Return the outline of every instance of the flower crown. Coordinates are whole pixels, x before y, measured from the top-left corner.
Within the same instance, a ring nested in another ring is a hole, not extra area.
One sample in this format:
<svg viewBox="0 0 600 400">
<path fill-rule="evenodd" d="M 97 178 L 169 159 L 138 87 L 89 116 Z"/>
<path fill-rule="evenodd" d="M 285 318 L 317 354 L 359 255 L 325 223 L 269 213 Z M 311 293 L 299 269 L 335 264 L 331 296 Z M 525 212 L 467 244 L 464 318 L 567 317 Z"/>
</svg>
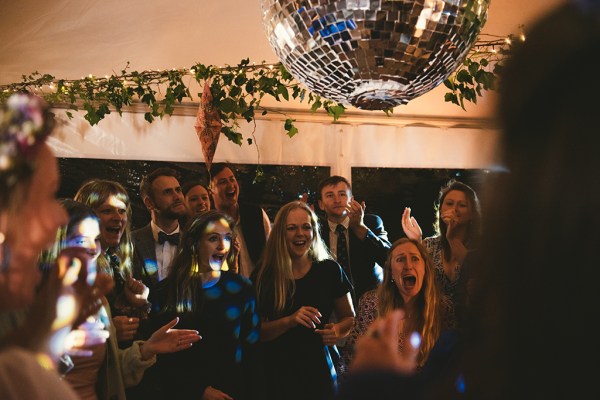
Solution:
<svg viewBox="0 0 600 400">
<path fill-rule="evenodd" d="M 33 169 L 33 161 L 40 145 L 44 143 L 54 126 L 54 115 L 49 110 L 48 106 L 43 99 L 35 95 L 27 93 L 15 93 L 9 97 L 0 109 L 0 184 L 5 188 L 10 188 L 22 177 L 28 175 Z"/>
</svg>

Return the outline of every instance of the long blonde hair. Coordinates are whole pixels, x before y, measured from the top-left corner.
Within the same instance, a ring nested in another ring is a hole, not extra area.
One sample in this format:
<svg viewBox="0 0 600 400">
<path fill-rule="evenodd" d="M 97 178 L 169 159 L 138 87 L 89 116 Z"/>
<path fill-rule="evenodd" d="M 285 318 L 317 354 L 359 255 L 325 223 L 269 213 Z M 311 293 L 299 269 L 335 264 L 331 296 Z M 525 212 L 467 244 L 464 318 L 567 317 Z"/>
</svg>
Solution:
<svg viewBox="0 0 600 400">
<path fill-rule="evenodd" d="M 306 211 L 309 216 L 313 234 L 313 238 L 308 253 L 309 258 L 314 261 L 321 261 L 331 257 L 320 236 L 318 219 L 313 211 L 304 201 L 292 201 L 283 206 L 278 212 L 275 218 L 272 230 L 267 240 L 264 252 L 258 266 L 255 282 L 259 307 L 266 309 L 273 309 L 275 316 L 280 316 L 285 310 L 286 305 L 295 292 L 295 282 L 292 270 L 292 261 L 288 251 L 285 237 L 288 216 L 292 210 L 299 209 Z"/>
<path fill-rule="evenodd" d="M 378 312 L 379 316 L 383 316 L 396 309 L 405 307 L 404 300 L 392 278 L 391 264 L 392 260 L 392 254 L 395 248 L 406 243 L 413 243 L 418 250 L 425 264 L 425 273 L 423 281 L 423 286 L 417 295 L 416 302 L 418 313 L 417 318 L 421 340 L 418 359 L 418 365 L 421 366 L 426 362 L 430 352 L 441 333 L 441 328 L 440 295 L 438 287 L 433 264 L 427 251 L 421 243 L 415 240 L 405 238 L 401 238 L 393 243 L 392 247 L 390 248 L 384 268 L 384 275 L 382 283 L 377 290 L 378 300 Z"/>
</svg>

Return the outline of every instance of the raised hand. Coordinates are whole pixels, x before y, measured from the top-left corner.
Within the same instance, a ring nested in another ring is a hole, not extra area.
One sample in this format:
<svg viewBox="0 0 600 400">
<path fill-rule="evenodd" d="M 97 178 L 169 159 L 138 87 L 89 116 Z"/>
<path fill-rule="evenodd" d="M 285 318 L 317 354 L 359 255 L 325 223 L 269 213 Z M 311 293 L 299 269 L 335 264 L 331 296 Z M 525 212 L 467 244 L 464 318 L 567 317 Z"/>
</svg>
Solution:
<svg viewBox="0 0 600 400">
<path fill-rule="evenodd" d="M 114 281 L 110 275 L 98 273 L 94 281 L 92 286 L 83 283 L 85 282 L 81 276 L 79 280 L 75 285 L 79 300 L 80 306 L 78 315 L 71 326 L 75 329 L 85 322 L 89 317 L 97 314 L 102 304 L 102 298 L 114 288 Z"/>
<path fill-rule="evenodd" d="M 140 280 L 129 277 L 129 278 L 124 288 L 125 295 L 128 303 L 135 307 L 141 307 L 145 306 L 148 302 L 149 288 Z"/>
<path fill-rule="evenodd" d="M 315 204 L 308 204 L 308 198 L 308 193 L 304 192 L 300 197 L 299 200 L 305 203 L 307 203 L 313 212 L 314 210 L 315 212 L 314 205 Z"/>
<path fill-rule="evenodd" d="M 461 224 L 454 209 L 452 209 L 445 212 L 441 215 L 443 221 L 446 225 L 446 238 L 450 246 L 452 256 L 452 260 L 461 265 L 466 257 L 468 250 L 462 240 L 460 233 L 459 225 Z"/>
<path fill-rule="evenodd" d="M 411 216 L 411 208 L 406 207 L 403 212 L 401 222 L 403 230 L 405 234 L 409 239 L 416 240 L 421 242 L 422 238 L 422 231 L 418 223 L 415 218 Z"/>
<path fill-rule="evenodd" d="M 240 240 L 238 236 L 234 236 L 231 243 L 231 247 L 226 259 L 229 270 L 237 273 L 239 270 L 239 259 L 241 248 Z"/>
<path fill-rule="evenodd" d="M 109 331 L 105 329 L 105 325 L 100 320 L 90 317 L 90 319 L 79 326 L 68 334 L 65 339 L 65 354 L 72 356 L 91 356 L 93 352 L 89 347 L 105 343 L 109 336 Z"/>
<path fill-rule="evenodd" d="M 385 369 L 407 374 L 411 374 L 416 371 L 417 363 L 417 359 L 420 343 L 420 337 L 415 332 L 402 353 L 398 353 L 398 332 L 400 321 L 404 315 L 403 310 L 395 310 L 384 317 L 380 317 L 372 323 L 366 335 L 362 336 L 356 343 L 355 348 L 355 354 L 350 367 L 351 371 L 365 370 L 381 370 Z"/>
<path fill-rule="evenodd" d="M 52 335 L 49 341 L 49 351 L 53 357 L 59 357 L 65 353 L 72 352 L 73 355 L 77 352 L 73 348 L 73 340 L 79 339 L 82 345 L 105 342 L 108 336 L 103 332 L 90 332 L 76 331 L 78 327 L 89 318 L 97 314 L 103 305 L 102 300 L 106 294 L 112 290 L 114 283 L 111 277 L 105 274 L 97 274 L 95 260 L 89 256 L 87 249 L 79 247 L 69 247 L 62 250 L 57 259 L 57 269 L 62 281 L 62 287 L 60 295 L 56 303 L 57 310 L 55 319 L 52 326 Z"/>
<path fill-rule="evenodd" d="M 179 322 L 179 318 L 177 317 L 153 333 L 151 337 L 143 344 L 141 351 L 143 359 L 150 359 L 154 354 L 171 353 L 190 348 L 192 344 L 200 340 L 201 338 L 198 331 L 185 329 L 173 329 L 175 325 Z"/>
<path fill-rule="evenodd" d="M 353 228 L 365 225 L 364 224 L 364 214 L 366 207 L 365 201 L 360 202 L 356 201 L 353 196 L 349 202 L 346 207 L 347 214 L 349 218 L 349 227 Z"/>
<path fill-rule="evenodd" d="M 302 325 L 310 329 L 315 329 L 317 325 L 321 323 L 320 319 L 322 316 L 320 312 L 315 307 L 307 306 L 303 306 L 294 313 L 291 317 L 295 325 Z"/>
</svg>

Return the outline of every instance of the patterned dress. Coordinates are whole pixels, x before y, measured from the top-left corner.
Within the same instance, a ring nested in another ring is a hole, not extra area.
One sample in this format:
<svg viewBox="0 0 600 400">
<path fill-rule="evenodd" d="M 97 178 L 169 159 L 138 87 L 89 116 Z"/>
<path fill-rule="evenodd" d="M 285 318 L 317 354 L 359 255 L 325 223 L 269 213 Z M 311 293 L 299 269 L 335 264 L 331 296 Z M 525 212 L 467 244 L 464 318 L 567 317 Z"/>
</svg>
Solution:
<svg viewBox="0 0 600 400">
<path fill-rule="evenodd" d="M 345 350 L 342 354 L 343 362 L 343 374 L 345 374 L 352 360 L 354 352 L 354 347 L 357 340 L 365 334 L 370 326 L 378 318 L 378 302 L 377 289 L 366 292 L 360 299 L 354 324 L 346 342 Z M 442 321 L 442 331 L 453 328 L 454 315 L 454 311 L 452 303 L 447 296 L 442 295 L 440 308 Z M 408 338 L 404 335 L 399 335 L 398 340 L 398 353 L 404 352 L 405 345 Z"/>
<path fill-rule="evenodd" d="M 445 273 L 443 263 L 442 245 L 440 236 L 434 236 L 423 239 L 423 244 L 432 259 L 434 266 L 435 274 L 442 297 L 446 296 L 451 303 L 454 310 L 457 294 L 457 292 L 461 290 L 460 285 L 462 284 L 461 275 L 461 268 L 458 268 L 455 274 L 453 282 Z M 457 326 L 456 316 L 455 316 L 453 311 L 450 321 L 444 323 L 444 325 L 451 328 Z"/>
<path fill-rule="evenodd" d="M 256 308 L 254 289 L 248 279 L 238 274 L 228 271 L 222 271 L 220 279 L 212 286 L 201 289 L 202 304 L 193 312 L 176 314 L 165 312 L 150 317 L 151 324 L 148 335 L 177 316 L 181 319 L 175 328 L 197 330 L 202 338 L 189 349 L 169 354 L 158 354 L 156 365 L 146 371 L 142 385 L 135 394 L 135 398 L 200 399 L 205 390 L 209 386 L 222 391 L 237 400 L 264 398 L 262 391 L 264 387 L 259 343 L 260 321 Z M 168 278 L 159 283 L 157 301 L 161 304 L 165 304 Z"/>
</svg>

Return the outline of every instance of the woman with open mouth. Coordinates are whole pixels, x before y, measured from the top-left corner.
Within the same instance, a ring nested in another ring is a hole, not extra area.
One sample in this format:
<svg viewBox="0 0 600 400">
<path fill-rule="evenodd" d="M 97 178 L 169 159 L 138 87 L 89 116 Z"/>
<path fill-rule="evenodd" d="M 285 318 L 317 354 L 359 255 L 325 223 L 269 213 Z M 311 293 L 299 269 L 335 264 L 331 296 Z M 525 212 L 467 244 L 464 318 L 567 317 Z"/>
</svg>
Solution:
<svg viewBox="0 0 600 400">
<path fill-rule="evenodd" d="M 123 348 L 131 346 L 139 328 L 140 320 L 147 318 L 150 306 L 148 301 L 149 289 L 139 280 L 133 279 L 132 266 L 133 245 L 131 240 L 129 222 L 131 218 L 131 205 L 128 193 L 122 185 L 116 181 L 97 179 L 93 179 L 83 183 L 73 199 L 84 204 L 95 210 L 100 222 L 101 255 L 98 259 L 97 263 L 99 271 L 112 276 L 115 283 L 113 291 L 107 296 L 111 309 L 113 323 L 116 329 L 119 346 Z"/>
<path fill-rule="evenodd" d="M 234 272 L 222 270 L 223 264 L 235 256 L 233 248 L 233 221 L 225 214 L 212 210 L 195 217 L 184 232 L 167 277 L 158 284 L 153 310 L 160 310 L 157 314 L 151 313 L 149 323 L 153 330 L 179 316 L 179 327 L 198 331 L 202 340 L 185 352 L 159 355 L 155 366 L 146 372 L 140 391 L 151 398 L 204 399 L 261 399 L 262 378 L 258 352 L 260 325 L 253 287 L 248 279 Z"/>
<path fill-rule="evenodd" d="M 402 227 L 407 237 L 423 243 L 432 259 L 438 284 L 442 293 L 448 296 L 457 310 L 456 316 L 452 322 L 453 326 L 458 326 L 461 321 L 457 319 L 460 310 L 463 305 L 467 282 L 470 280 L 474 271 L 470 270 L 472 264 L 466 262 L 467 256 L 471 253 L 476 251 L 481 234 L 481 208 L 478 196 L 474 189 L 462 182 L 452 179 L 440 189 L 435 208 L 436 217 L 434 224 L 435 235 L 422 239 L 422 231 L 416 219 L 412 217 L 410 208 L 405 208 L 402 217 Z"/>
<path fill-rule="evenodd" d="M 388 258 L 384 267 L 384 276 L 383 281 L 379 288 L 366 292 L 359 301 L 356 320 L 346 343 L 348 351 L 344 353 L 345 360 L 344 365 L 350 365 L 354 352 L 354 345 L 359 338 L 366 334 L 373 322 L 380 316 L 385 316 L 398 308 L 404 310 L 404 316 L 399 325 L 398 336 L 398 353 L 404 352 L 414 331 L 420 335 L 420 346 L 417 358 L 417 368 L 423 367 L 427 361 L 432 349 L 443 331 L 449 328 L 452 323 L 453 315 L 452 304 L 447 297 L 440 294 L 433 264 L 426 249 L 419 241 L 406 238 L 401 238 L 392 245 Z"/>
</svg>

